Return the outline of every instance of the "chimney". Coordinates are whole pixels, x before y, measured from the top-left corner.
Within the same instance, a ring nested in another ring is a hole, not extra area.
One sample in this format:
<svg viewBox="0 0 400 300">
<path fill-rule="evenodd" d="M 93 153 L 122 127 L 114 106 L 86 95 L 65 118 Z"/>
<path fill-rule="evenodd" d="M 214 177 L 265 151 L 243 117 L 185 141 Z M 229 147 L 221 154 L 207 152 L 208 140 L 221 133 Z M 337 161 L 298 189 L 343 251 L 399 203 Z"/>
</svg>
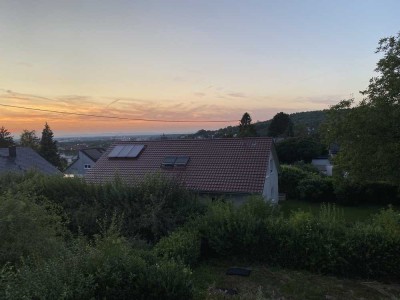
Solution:
<svg viewBox="0 0 400 300">
<path fill-rule="evenodd" d="M 16 151 L 16 146 L 9 146 L 9 157 L 11 158 L 15 158 L 17 154 Z"/>
</svg>

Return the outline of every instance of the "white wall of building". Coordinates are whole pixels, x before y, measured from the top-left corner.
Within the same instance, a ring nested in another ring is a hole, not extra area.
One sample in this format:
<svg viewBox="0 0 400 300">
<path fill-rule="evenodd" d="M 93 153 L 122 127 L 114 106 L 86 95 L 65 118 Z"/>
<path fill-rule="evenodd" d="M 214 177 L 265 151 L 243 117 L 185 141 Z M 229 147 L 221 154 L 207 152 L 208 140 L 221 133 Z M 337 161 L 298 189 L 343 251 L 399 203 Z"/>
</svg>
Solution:
<svg viewBox="0 0 400 300">
<path fill-rule="evenodd" d="M 278 168 L 279 162 L 276 155 L 274 151 L 271 151 L 271 154 L 269 158 L 268 168 L 265 180 L 263 192 L 263 196 L 265 199 L 270 201 L 274 203 L 278 203 L 279 198 L 278 179 Z"/>
</svg>

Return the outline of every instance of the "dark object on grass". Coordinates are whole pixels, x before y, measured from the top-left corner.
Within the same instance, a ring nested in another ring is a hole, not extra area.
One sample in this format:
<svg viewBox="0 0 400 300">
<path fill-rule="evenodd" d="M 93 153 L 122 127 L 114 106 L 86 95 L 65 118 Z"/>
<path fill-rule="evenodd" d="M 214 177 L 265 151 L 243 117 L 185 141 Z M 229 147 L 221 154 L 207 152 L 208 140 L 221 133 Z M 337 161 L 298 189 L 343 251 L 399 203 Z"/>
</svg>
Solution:
<svg viewBox="0 0 400 300">
<path fill-rule="evenodd" d="M 232 267 L 227 270 L 226 275 L 234 275 L 245 276 L 249 276 L 251 272 L 251 270 L 249 269 L 236 267 Z"/>
<path fill-rule="evenodd" d="M 233 296 L 233 295 L 237 295 L 238 293 L 237 289 L 233 288 L 235 289 L 225 288 L 215 288 L 215 292 L 216 291 L 223 294 Z"/>
</svg>

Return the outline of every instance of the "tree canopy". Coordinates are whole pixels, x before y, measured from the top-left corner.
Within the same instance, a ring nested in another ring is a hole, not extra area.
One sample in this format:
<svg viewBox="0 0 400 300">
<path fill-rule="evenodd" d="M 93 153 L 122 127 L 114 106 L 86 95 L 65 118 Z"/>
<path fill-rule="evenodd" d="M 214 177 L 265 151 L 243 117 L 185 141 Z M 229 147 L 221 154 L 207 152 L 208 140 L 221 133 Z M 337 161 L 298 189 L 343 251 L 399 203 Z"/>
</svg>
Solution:
<svg viewBox="0 0 400 300">
<path fill-rule="evenodd" d="M 28 130 L 24 129 L 20 136 L 20 145 L 24 147 L 29 147 L 35 150 L 39 150 L 40 140 L 37 136 L 35 130 Z"/>
<path fill-rule="evenodd" d="M 243 115 L 239 124 L 239 132 L 238 136 L 241 137 L 253 137 L 257 136 L 257 133 L 253 123 L 252 125 L 252 120 L 250 115 L 246 112 Z"/>
<path fill-rule="evenodd" d="M 375 77 L 371 77 L 368 88 L 360 93 L 365 97 L 359 104 L 354 105 L 354 99 L 344 100 L 330 109 L 325 130 L 325 138 L 328 143 L 337 142 L 340 146 L 340 151 L 335 160 L 336 164 L 348 174 L 349 178 L 360 181 L 371 180 L 380 180 L 394 183 L 400 186 L 400 53 L 400 32 L 399 35 L 381 39 L 375 53 L 382 53 L 383 57 L 378 62 L 375 71 L 379 74 Z"/>
<path fill-rule="evenodd" d="M 13 137 L 12 137 L 10 132 L 3 126 L 0 129 L 0 148 L 3 147 L 8 147 L 14 145 L 14 142 Z"/>
<path fill-rule="evenodd" d="M 291 120 L 289 115 L 285 113 L 281 112 L 274 116 L 268 128 L 268 135 L 272 137 L 292 137 L 293 135 L 293 123 Z"/>
<path fill-rule="evenodd" d="M 281 163 L 291 164 L 298 161 L 303 161 L 307 163 L 311 163 L 312 159 L 322 155 L 327 155 L 326 146 L 319 142 L 318 138 L 312 137 L 291 137 L 293 138 L 288 138 L 276 144 L 276 148 L 279 159 Z"/>
</svg>

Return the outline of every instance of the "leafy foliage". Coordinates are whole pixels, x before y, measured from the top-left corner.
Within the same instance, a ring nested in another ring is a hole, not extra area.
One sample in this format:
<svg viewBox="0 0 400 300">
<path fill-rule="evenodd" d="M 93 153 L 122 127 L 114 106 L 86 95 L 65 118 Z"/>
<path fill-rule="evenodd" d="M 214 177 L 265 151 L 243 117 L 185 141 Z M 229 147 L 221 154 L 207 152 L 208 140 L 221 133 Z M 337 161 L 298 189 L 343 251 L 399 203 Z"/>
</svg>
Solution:
<svg viewBox="0 0 400 300">
<path fill-rule="evenodd" d="M 45 257 L 50 257 L 60 250 L 62 246 L 63 237 L 66 233 L 63 224 L 62 219 L 59 215 L 59 209 L 52 204 L 40 198 L 31 196 L 23 193 L 12 194 L 8 192 L 0 196 L 0 265 L 9 262 L 13 264 L 18 264 L 24 259 L 30 259 L 39 260 Z"/>
<path fill-rule="evenodd" d="M 154 249 L 155 253 L 160 257 L 171 259 L 183 262 L 187 265 L 192 266 L 199 260 L 200 256 L 201 245 L 200 234 L 195 228 L 191 227 L 187 227 L 175 231 L 167 237 L 162 238 L 156 245 Z"/>
<path fill-rule="evenodd" d="M 400 196 L 399 189 L 397 185 L 385 182 L 365 182 L 353 181 L 349 179 L 338 177 L 340 178 L 335 178 L 334 189 L 336 196 L 338 202 L 348 205 L 360 205 L 368 203 L 371 204 L 396 204 L 400 203 Z"/>
<path fill-rule="evenodd" d="M 336 159 L 336 164 L 347 173 L 349 178 L 359 181 L 374 180 L 374 178 L 400 185 L 400 129 L 399 125 L 400 113 L 400 33 L 395 37 L 381 38 L 376 52 L 384 54 L 378 62 L 375 70 L 379 75 L 371 79 L 368 88 L 361 93 L 366 97 L 359 104 L 353 107 L 353 100 L 344 100 L 330 109 L 325 130 L 325 138 L 328 143 L 335 142 L 340 143 L 340 151 Z"/>
<path fill-rule="evenodd" d="M 292 268 L 345 276 L 359 276 L 369 278 L 380 278 L 384 277 L 395 278 L 400 275 L 400 257 L 396 254 L 400 249 L 400 231 L 399 214 L 391 209 L 381 211 L 370 224 L 357 223 L 350 225 L 345 223 L 342 211 L 338 209 L 333 205 L 322 205 L 319 215 L 315 216 L 301 211 L 295 213 L 288 219 L 273 213 L 259 213 L 260 210 L 266 212 L 267 208 L 261 209 L 264 201 L 255 206 L 257 210 L 239 207 L 235 208 L 229 204 L 215 203 L 200 225 L 202 238 L 208 241 L 208 246 L 216 257 L 237 256 L 250 260 L 255 260 Z"/>
<path fill-rule="evenodd" d="M 74 233 L 80 232 L 90 237 L 98 233 L 97 220 L 102 219 L 106 216 L 110 217 L 115 213 L 124 216 L 121 229 L 123 235 L 132 240 L 139 238 L 153 243 L 187 221 L 193 215 L 201 213 L 204 209 L 203 205 L 199 202 L 195 194 L 188 191 L 180 182 L 164 177 L 160 174 L 156 174 L 149 176 L 142 182 L 134 186 L 130 186 L 118 180 L 104 185 L 91 185 L 78 178 L 66 178 L 54 176 L 46 176 L 35 173 L 29 173 L 24 175 L 9 175 L 0 176 L 0 182 L 3 186 L 3 190 L 23 191 L 33 195 L 39 195 L 62 208 L 68 219 L 68 228 Z"/>
<path fill-rule="evenodd" d="M 288 199 L 298 199 L 298 191 L 297 187 L 299 186 L 300 181 L 307 177 L 309 174 L 305 171 L 304 171 L 297 167 L 288 165 L 281 165 L 281 172 L 278 179 L 279 181 L 279 188 L 280 192 L 285 193 Z"/>
<path fill-rule="evenodd" d="M 14 145 L 14 142 L 13 137 L 12 137 L 10 132 L 3 126 L 0 129 L 0 148 L 7 147 Z"/>
<path fill-rule="evenodd" d="M 185 266 L 173 261 L 159 260 L 150 253 L 139 251 L 130 247 L 124 238 L 118 235 L 113 224 L 102 235 L 97 236 L 92 246 L 79 238 L 53 258 L 38 264 L 25 264 L 16 271 L 9 267 L 3 268 L 0 274 L 1 281 L 0 286 L 0 297 L 8 299 L 113 299 L 191 299 L 193 291 L 191 279 L 191 273 Z"/>
<path fill-rule="evenodd" d="M 29 147 L 37 151 L 39 150 L 40 143 L 40 139 L 36 136 L 36 134 L 35 130 L 31 130 L 31 131 L 24 129 L 20 136 L 20 143 L 19 141 L 20 146 L 27 147 Z"/>
<path fill-rule="evenodd" d="M 322 155 L 327 155 L 327 147 L 323 144 L 319 142 L 316 138 L 312 137 L 297 137 L 295 138 L 288 138 L 276 144 L 276 148 L 279 159 L 281 163 L 285 163 L 290 164 L 299 161 L 303 161 L 307 163 L 311 163 L 312 159 Z"/>
<path fill-rule="evenodd" d="M 291 137 L 294 135 L 293 128 L 293 123 L 288 114 L 281 112 L 274 116 L 268 128 L 268 135 L 272 137 Z"/>
<path fill-rule="evenodd" d="M 331 177 L 318 175 L 314 174 L 309 174 L 308 176 L 300 180 L 297 187 L 298 200 L 308 201 L 315 202 L 333 202 L 337 199 L 334 194 L 333 180 Z"/>
</svg>

